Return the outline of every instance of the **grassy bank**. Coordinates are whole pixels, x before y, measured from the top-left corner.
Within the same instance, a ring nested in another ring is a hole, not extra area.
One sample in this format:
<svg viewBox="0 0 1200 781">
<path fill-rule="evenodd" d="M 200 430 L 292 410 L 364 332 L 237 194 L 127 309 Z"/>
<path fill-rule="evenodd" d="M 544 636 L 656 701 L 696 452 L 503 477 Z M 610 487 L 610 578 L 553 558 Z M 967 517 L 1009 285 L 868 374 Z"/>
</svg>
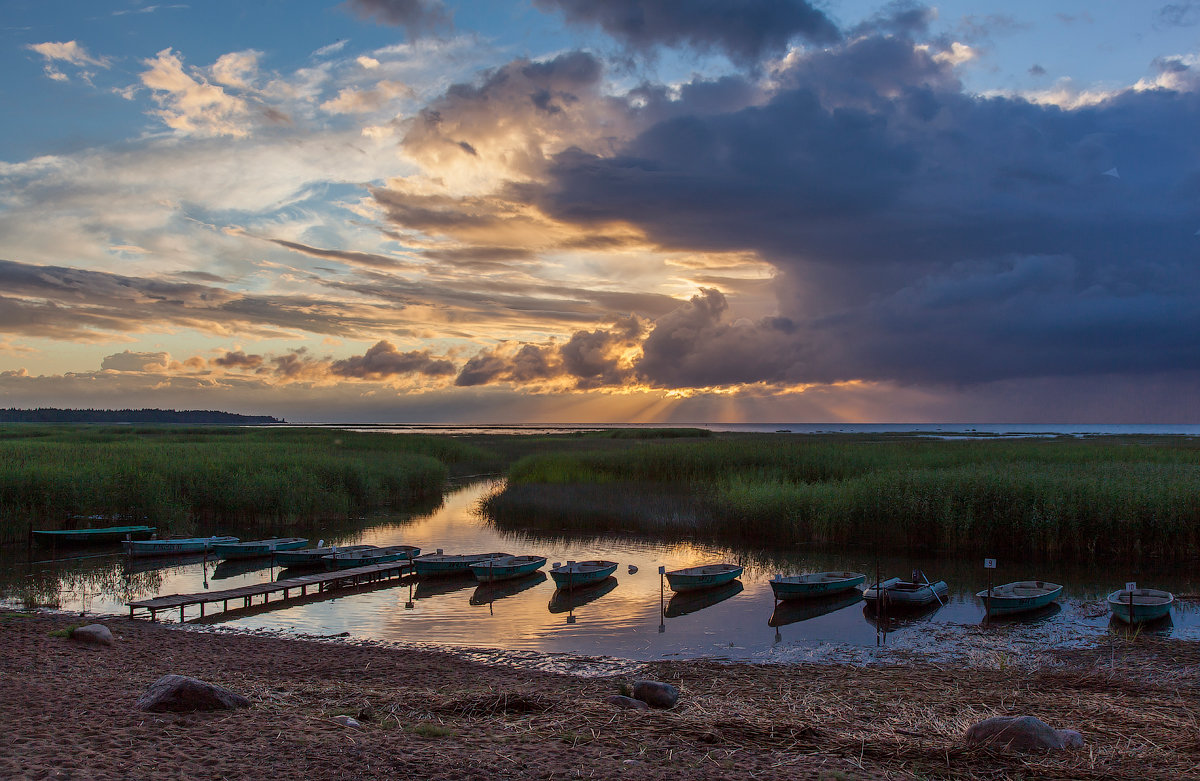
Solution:
<svg viewBox="0 0 1200 781">
<path fill-rule="evenodd" d="M 0 428 L 0 540 L 23 539 L 31 522 L 36 528 L 57 528 L 79 524 L 69 520 L 73 515 L 146 520 L 166 531 L 187 532 L 214 522 L 263 523 L 277 528 L 317 518 L 336 517 L 382 507 L 405 508 L 439 495 L 451 470 L 492 459 L 485 450 L 447 438 L 301 429 L 139 427 L 13 425 Z"/>
<path fill-rule="evenodd" d="M 1053 557 L 1081 560 L 1110 556 L 1179 560 L 1200 557 L 1200 443 L 1179 437 L 943 441 L 894 437 L 762 435 L 647 444 L 622 450 L 565 453 L 547 452 L 521 459 L 509 471 L 509 489 L 488 502 L 488 511 L 500 525 L 540 525 L 544 528 L 628 529 L 746 539 L 773 544 L 879 545 L 890 550 Z M 668 508 L 662 496 L 688 497 Z"/>
</svg>

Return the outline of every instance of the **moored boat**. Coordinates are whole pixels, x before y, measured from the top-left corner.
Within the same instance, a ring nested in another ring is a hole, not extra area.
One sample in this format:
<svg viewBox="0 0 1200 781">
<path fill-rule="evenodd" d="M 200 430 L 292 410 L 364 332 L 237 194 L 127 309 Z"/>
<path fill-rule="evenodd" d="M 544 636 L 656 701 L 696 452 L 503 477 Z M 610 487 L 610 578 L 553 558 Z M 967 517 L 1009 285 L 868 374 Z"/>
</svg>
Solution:
<svg viewBox="0 0 1200 781">
<path fill-rule="evenodd" d="M 996 617 L 1038 610 L 1055 601 L 1061 594 L 1064 586 L 1044 581 L 1019 581 L 993 587 L 990 591 L 986 589 L 977 592 L 976 596 L 984 601 L 986 611 L 989 616 Z"/>
<path fill-rule="evenodd" d="M 215 544 L 228 543 L 235 543 L 239 541 L 237 537 L 229 536 L 213 536 L 198 538 L 173 538 L 125 541 L 123 544 L 127 553 L 132 556 L 179 555 L 210 552 Z"/>
<path fill-rule="evenodd" d="M 864 598 L 872 608 L 876 608 L 882 598 L 888 609 L 906 609 L 919 608 L 932 604 L 943 602 L 948 594 L 948 585 L 940 580 L 932 583 L 903 581 L 896 576 L 871 586 L 864 591 Z"/>
<path fill-rule="evenodd" d="M 267 539 L 240 542 L 214 544 L 213 549 L 214 554 L 226 558 L 243 558 L 263 556 L 267 556 L 279 551 L 295 550 L 305 547 L 309 541 L 305 538 L 271 538 Z"/>
<path fill-rule="evenodd" d="M 723 563 L 678 569 L 664 573 L 669 587 L 676 592 L 691 591 L 712 588 L 730 583 L 743 573 L 744 568 L 738 565 Z"/>
<path fill-rule="evenodd" d="M 862 573 L 831 571 L 788 576 L 778 575 L 770 581 L 775 598 L 779 600 L 788 600 L 818 598 L 858 588 L 865 581 L 866 575 Z"/>
<path fill-rule="evenodd" d="M 435 553 L 414 557 L 413 562 L 416 574 L 421 577 L 444 576 L 463 574 L 471 574 L 471 564 L 476 562 L 496 558 L 507 558 L 513 555 L 508 553 L 488 553 L 459 555 L 449 554 L 443 554 L 440 549 Z"/>
<path fill-rule="evenodd" d="M 1135 624 L 1151 622 L 1169 615 L 1175 597 L 1171 592 L 1147 588 L 1137 588 L 1131 591 L 1122 589 L 1110 593 L 1107 598 L 1109 608 L 1114 618 L 1126 624 Z"/>
<path fill-rule="evenodd" d="M 303 548 L 276 552 L 275 556 L 276 564 L 286 567 L 322 566 L 326 564 L 324 557 L 337 553 L 353 553 L 376 549 L 375 545 L 331 546 L 322 546 Z"/>
<path fill-rule="evenodd" d="M 546 564 L 546 557 L 527 555 L 525 556 L 512 556 L 504 558 L 493 558 L 472 563 L 469 568 L 478 581 L 483 583 L 499 581 L 520 577 L 533 573 Z"/>
<path fill-rule="evenodd" d="M 36 530 L 32 532 L 35 540 L 45 544 L 61 545 L 65 544 L 74 545 L 101 544 L 119 542 L 127 539 L 138 540 L 151 538 L 157 527 L 142 525 L 129 525 L 98 528 L 52 530 Z"/>
<path fill-rule="evenodd" d="M 550 574 L 558 588 L 576 588 L 599 582 L 612 575 L 618 566 L 617 562 L 601 560 L 578 561 L 580 562 L 569 561 L 563 565 L 556 565 L 550 570 Z"/>
<path fill-rule="evenodd" d="M 344 569 L 416 559 L 420 554 L 420 548 L 413 546 L 399 545 L 375 548 L 373 545 L 369 550 L 338 552 L 324 556 L 324 562 L 329 569 Z"/>
</svg>

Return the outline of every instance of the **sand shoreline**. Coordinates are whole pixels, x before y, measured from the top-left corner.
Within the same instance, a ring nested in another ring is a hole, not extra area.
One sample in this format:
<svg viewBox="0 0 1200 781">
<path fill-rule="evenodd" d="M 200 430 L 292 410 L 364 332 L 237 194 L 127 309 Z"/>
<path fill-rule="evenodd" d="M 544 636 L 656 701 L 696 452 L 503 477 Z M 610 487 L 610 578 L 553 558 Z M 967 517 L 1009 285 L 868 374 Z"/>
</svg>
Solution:
<svg viewBox="0 0 1200 781">
<path fill-rule="evenodd" d="M 1200 756 L 1194 704 L 1200 700 L 1200 644 L 1144 638 L 1062 653 L 1053 668 L 958 669 L 915 662 L 900 666 L 720 664 L 703 660 L 646 663 L 643 674 L 678 685 L 683 697 L 675 710 L 640 713 L 615 709 L 604 700 L 633 675 L 586 677 L 472 662 L 446 652 L 230 632 L 192 631 L 120 617 L 87 618 L 109 626 L 119 640 L 113 647 L 93 648 L 52 634 L 82 619 L 65 615 L 6 611 L 0 615 L 0 771 L 5 778 L 383 778 L 403 775 L 446 779 L 687 778 L 871 779 L 884 778 L 1181 778 L 1196 774 Z M 1028 714 L 1083 733 L 1088 745 L 1082 750 L 1035 756 L 964 749 L 960 736 L 967 725 L 986 716 Z M 190 675 L 237 690 L 255 702 L 248 710 L 221 713 L 149 714 L 132 707 L 149 683 L 166 673 Z M 361 719 L 360 731 L 339 726 L 331 717 L 345 713 Z"/>
</svg>

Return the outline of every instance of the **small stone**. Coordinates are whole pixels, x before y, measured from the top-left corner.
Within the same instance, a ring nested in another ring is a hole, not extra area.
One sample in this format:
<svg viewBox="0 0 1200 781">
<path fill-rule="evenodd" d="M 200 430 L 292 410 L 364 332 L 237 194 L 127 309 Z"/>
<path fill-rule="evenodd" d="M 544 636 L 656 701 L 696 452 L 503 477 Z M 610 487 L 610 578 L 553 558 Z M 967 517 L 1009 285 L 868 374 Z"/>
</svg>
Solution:
<svg viewBox="0 0 1200 781">
<path fill-rule="evenodd" d="M 645 764 L 641 760 L 631 759 L 627 759 L 622 762 L 623 765 L 628 765 L 632 766 Z"/>
<path fill-rule="evenodd" d="M 644 680 L 635 682 L 633 689 L 633 697 L 644 702 L 653 707 L 662 708 L 671 708 L 677 703 L 679 696 L 678 689 L 673 685 L 661 682 Z"/>
<path fill-rule="evenodd" d="M 332 720 L 344 727 L 361 729 L 362 727 L 361 723 L 352 717 L 345 715 L 334 716 Z"/>
<path fill-rule="evenodd" d="M 989 746 L 1027 752 L 1050 750 L 1060 750 L 1069 746 L 1082 745 L 1082 735 L 1071 730 L 1055 730 L 1036 717 L 1028 716 L 1017 717 L 993 717 L 974 724 L 965 732 L 965 742 L 970 746 Z"/>
<path fill-rule="evenodd" d="M 69 637 L 73 640 L 89 644 L 111 646 L 114 642 L 114 638 L 109 629 L 105 625 L 99 624 L 91 624 L 74 629 Z"/>
<path fill-rule="evenodd" d="M 620 708 L 640 710 L 648 710 L 648 705 L 643 701 L 626 696 L 620 695 L 612 695 L 607 698 L 607 702 Z"/>
<path fill-rule="evenodd" d="M 247 707 L 251 704 L 249 699 L 218 685 L 208 683 L 191 677 L 176 675 L 164 675 L 152 684 L 137 702 L 136 707 L 141 710 L 160 712 L 166 711 L 183 712 L 206 710 L 220 710 Z"/>
</svg>

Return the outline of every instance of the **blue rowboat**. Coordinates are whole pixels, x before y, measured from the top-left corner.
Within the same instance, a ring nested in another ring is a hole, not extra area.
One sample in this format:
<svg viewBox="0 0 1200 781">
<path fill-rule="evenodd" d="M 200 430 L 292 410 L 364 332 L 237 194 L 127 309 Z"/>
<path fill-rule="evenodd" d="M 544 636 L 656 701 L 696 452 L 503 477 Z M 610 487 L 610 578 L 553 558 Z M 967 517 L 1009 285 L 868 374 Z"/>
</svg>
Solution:
<svg viewBox="0 0 1200 781">
<path fill-rule="evenodd" d="M 1175 598 L 1171 592 L 1146 588 L 1136 588 L 1132 592 L 1124 589 L 1112 592 L 1107 598 L 1108 604 L 1114 618 L 1126 624 L 1146 623 L 1160 619 L 1168 615 Z"/>
<path fill-rule="evenodd" d="M 618 566 L 617 562 L 602 560 L 590 560 L 577 562 L 568 561 L 565 565 L 556 565 L 550 570 L 550 574 L 559 589 L 576 588 L 599 582 L 612 575 Z"/>
<path fill-rule="evenodd" d="M 1020 581 L 993 587 L 990 591 L 986 589 L 977 592 L 976 596 L 984 602 L 987 615 L 994 617 L 1009 615 L 1037 610 L 1046 606 L 1055 601 L 1061 594 L 1064 586 L 1044 581 Z"/>
<path fill-rule="evenodd" d="M 406 545 L 397 545 L 358 551 L 337 552 L 324 557 L 324 562 L 329 569 L 347 569 L 372 565 L 411 560 L 420 555 L 420 548 Z"/>
<path fill-rule="evenodd" d="M 533 573 L 546 564 L 546 558 L 542 556 L 512 556 L 504 558 L 494 558 L 483 561 L 474 562 L 470 567 L 471 571 L 479 582 L 484 583 L 506 580 L 524 576 Z"/>
<path fill-rule="evenodd" d="M 731 582 L 743 573 L 743 567 L 725 563 L 679 569 L 665 573 L 668 584 L 673 591 L 680 592 L 711 588 L 724 585 Z"/>
<path fill-rule="evenodd" d="M 213 549 L 214 554 L 226 558 L 245 558 L 263 556 L 267 556 L 279 551 L 293 550 L 305 547 L 309 541 L 305 538 L 272 538 L 260 540 L 241 542 L 214 544 Z"/>
<path fill-rule="evenodd" d="M 436 577 L 471 573 L 471 564 L 480 561 L 496 558 L 509 558 L 513 554 L 505 553 L 489 553 L 458 555 L 443 554 L 439 548 L 437 553 L 414 557 L 413 562 L 416 574 L 421 577 Z"/>
<path fill-rule="evenodd" d="M 45 544 L 62 545 L 66 544 L 73 545 L 100 544 L 119 542 L 128 538 L 135 540 L 148 539 L 156 531 L 156 527 L 140 525 L 97 528 L 53 530 L 36 530 L 32 532 L 36 540 Z"/>
<path fill-rule="evenodd" d="M 326 562 L 324 557 L 337 553 L 350 553 L 376 549 L 375 545 L 333 546 L 322 546 L 275 552 L 275 563 L 285 567 L 325 566 Z"/>
<path fill-rule="evenodd" d="M 615 577 L 607 576 L 601 580 L 582 586 L 567 587 L 563 586 L 556 589 L 549 600 L 548 609 L 550 613 L 555 614 L 572 611 L 605 595 L 617 587 L 618 581 Z"/>
<path fill-rule="evenodd" d="M 820 572 L 791 576 L 778 575 L 770 581 L 775 598 L 779 600 L 786 600 L 818 598 L 857 588 L 866 580 L 865 574 L 850 572 Z"/>
<path fill-rule="evenodd" d="M 878 607 L 881 599 L 888 610 L 909 609 L 917 609 L 932 604 L 942 604 L 948 595 L 948 585 L 940 580 L 933 583 L 902 581 L 896 576 L 870 587 L 864 591 L 864 597 L 873 609 Z"/>
<path fill-rule="evenodd" d="M 666 604 L 664 614 L 665 618 L 674 618 L 693 613 L 716 604 L 732 597 L 743 591 L 744 586 L 740 580 L 734 580 L 717 586 L 687 590 L 675 593 Z"/>
<path fill-rule="evenodd" d="M 211 551 L 216 543 L 235 543 L 239 541 L 237 537 L 229 536 L 212 536 L 200 538 L 174 538 L 124 541 L 124 546 L 127 553 L 132 556 L 149 556 L 203 553 Z"/>
</svg>

